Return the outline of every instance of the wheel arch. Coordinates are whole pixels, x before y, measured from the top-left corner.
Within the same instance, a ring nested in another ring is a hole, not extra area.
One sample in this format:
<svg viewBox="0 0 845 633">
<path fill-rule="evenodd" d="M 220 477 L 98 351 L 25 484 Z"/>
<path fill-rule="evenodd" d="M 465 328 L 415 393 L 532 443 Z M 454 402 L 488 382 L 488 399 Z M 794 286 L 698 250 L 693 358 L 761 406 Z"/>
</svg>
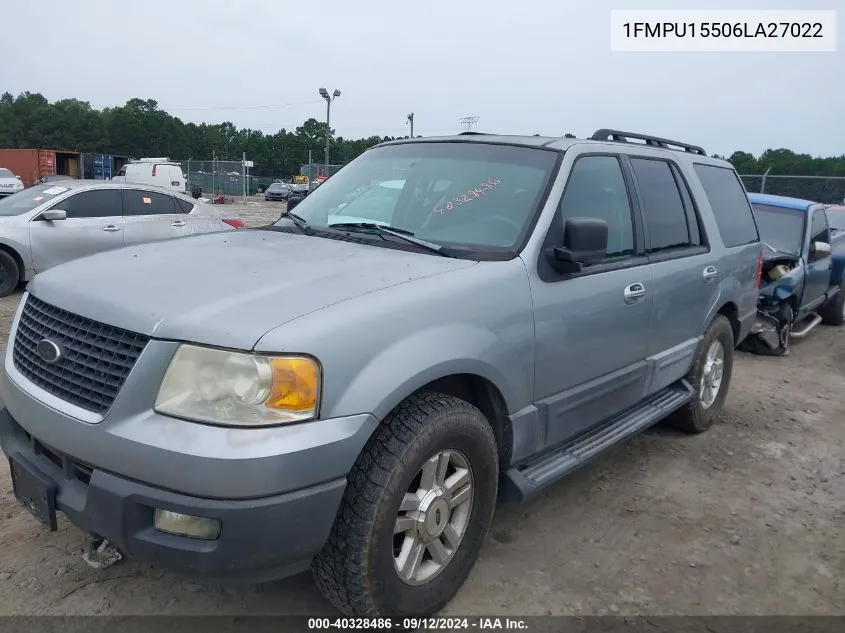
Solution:
<svg viewBox="0 0 845 633">
<path fill-rule="evenodd" d="M 739 318 L 738 306 L 732 301 L 727 301 L 721 305 L 713 316 L 721 315 L 726 317 L 730 323 L 735 343 L 739 340 L 741 329 L 741 324 Z M 713 321 L 712 317 L 708 325 Z"/>
<path fill-rule="evenodd" d="M 5 242 L 0 242 L 0 250 L 10 255 L 15 261 L 18 268 L 18 277 L 19 275 L 18 283 L 24 282 L 26 277 L 26 265 L 21 255 L 15 247 Z"/>
</svg>

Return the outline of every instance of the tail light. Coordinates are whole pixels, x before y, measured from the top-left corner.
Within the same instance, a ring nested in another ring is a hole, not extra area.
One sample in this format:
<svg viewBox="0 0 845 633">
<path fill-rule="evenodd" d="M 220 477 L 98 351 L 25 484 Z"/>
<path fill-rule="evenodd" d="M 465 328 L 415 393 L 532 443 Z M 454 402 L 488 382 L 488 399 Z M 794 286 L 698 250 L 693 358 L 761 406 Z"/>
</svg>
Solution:
<svg viewBox="0 0 845 633">
<path fill-rule="evenodd" d="M 761 283 L 762 279 L 763 259 L 763 254 L 762 250 L 758 253 L 758 258 L 755 277 L 755 288 L 760 288 Z"/>
<path fill-rule="evenodd" d="M 231 226 L 235 228 L 244 228 L 245 226 L 244 222 L 239 219 L 223 219 L 222 221 Z"/>
</svg>

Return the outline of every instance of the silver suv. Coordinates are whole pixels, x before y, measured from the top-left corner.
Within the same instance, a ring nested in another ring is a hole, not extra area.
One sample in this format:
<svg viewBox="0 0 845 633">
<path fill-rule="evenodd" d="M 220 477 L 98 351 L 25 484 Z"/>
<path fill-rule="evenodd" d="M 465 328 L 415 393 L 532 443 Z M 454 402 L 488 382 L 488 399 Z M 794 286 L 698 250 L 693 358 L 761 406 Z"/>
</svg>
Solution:
<svg viewBox="0 0 845 633">
<path fill-rule="evenodd" d="M 55 530 L 57 510 L 83 530 L 110 541 L 126 555 L 191 575 L 260 581 L 312 569 L 322 593 L 347 615 L 428 615 L 444 607 L 467 578 L 491 523 L 497 496 L 525 500 L 619 442 L 664 419 L 693 434 L 709 429 L 727 397 L 735 345 L 746 336 L 754 319 L 761 252 L 757 229 L 742 183 L 729 163 L 709 157 L 698 146 L 602 129 L 589 140 L 477 135 L 395 141 L 364 152 L 271 226 L 132 247 L 67 263 L 34 277 L 15 316 L 0 382 L 0 443 L 11 461 L 15 494 L 46 525 Z"/>
</svg>

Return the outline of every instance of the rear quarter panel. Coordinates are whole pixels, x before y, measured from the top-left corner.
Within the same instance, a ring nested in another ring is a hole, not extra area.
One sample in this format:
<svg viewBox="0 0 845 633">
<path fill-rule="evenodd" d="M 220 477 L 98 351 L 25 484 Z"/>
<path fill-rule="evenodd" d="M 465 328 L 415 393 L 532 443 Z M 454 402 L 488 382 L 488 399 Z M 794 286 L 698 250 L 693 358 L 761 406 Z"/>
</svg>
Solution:
<svg viewBox="0 0 845 633">
<path fill-rule="evenodd" d="M 718 312 L 728 305 L 736 308 L 736 314 L 739 325 L 739 333 L 735 341 L 736 345 L 748 335 L 757 313 L 758 293 L 756 286 L 756 273 L 758 260 L 762 247 L 759 241 L 735 247 L 726 247 L 708 197 L 695 172 L 694 166 L 695 162 L 734 169 L 724 162 L 699 156 L 689 157 L 681 154 L 678 159 L 682 164 L 690 189 L 698 206 L 701 219 L 711 250 L 718 258 L 717 268 L 720 272 L 718 290 L 714 295 L 708 311 L 700 316 L 699 331 L 702 336 Z"/>
</svg>

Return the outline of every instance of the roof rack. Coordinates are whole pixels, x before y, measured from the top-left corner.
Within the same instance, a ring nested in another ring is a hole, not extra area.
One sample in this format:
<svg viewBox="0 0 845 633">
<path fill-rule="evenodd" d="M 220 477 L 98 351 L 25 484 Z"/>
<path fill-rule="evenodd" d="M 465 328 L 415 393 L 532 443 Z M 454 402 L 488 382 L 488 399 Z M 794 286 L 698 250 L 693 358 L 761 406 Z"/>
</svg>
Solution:
<svg viewBox="0 0 845 633">
<path fill-rule="evenodd" d="M 673 150 L 677 148 L 687 152 L 707 156 L 706 152 L 702 147 L 668 139 L 641 134 L 625 132 L 611 129 L 598 129 L 589 139 L 603 142 L 608 140 L 625 143 L 630 142 L 631 139 L 644 141 L 646 145 Z"/>
</svg>

